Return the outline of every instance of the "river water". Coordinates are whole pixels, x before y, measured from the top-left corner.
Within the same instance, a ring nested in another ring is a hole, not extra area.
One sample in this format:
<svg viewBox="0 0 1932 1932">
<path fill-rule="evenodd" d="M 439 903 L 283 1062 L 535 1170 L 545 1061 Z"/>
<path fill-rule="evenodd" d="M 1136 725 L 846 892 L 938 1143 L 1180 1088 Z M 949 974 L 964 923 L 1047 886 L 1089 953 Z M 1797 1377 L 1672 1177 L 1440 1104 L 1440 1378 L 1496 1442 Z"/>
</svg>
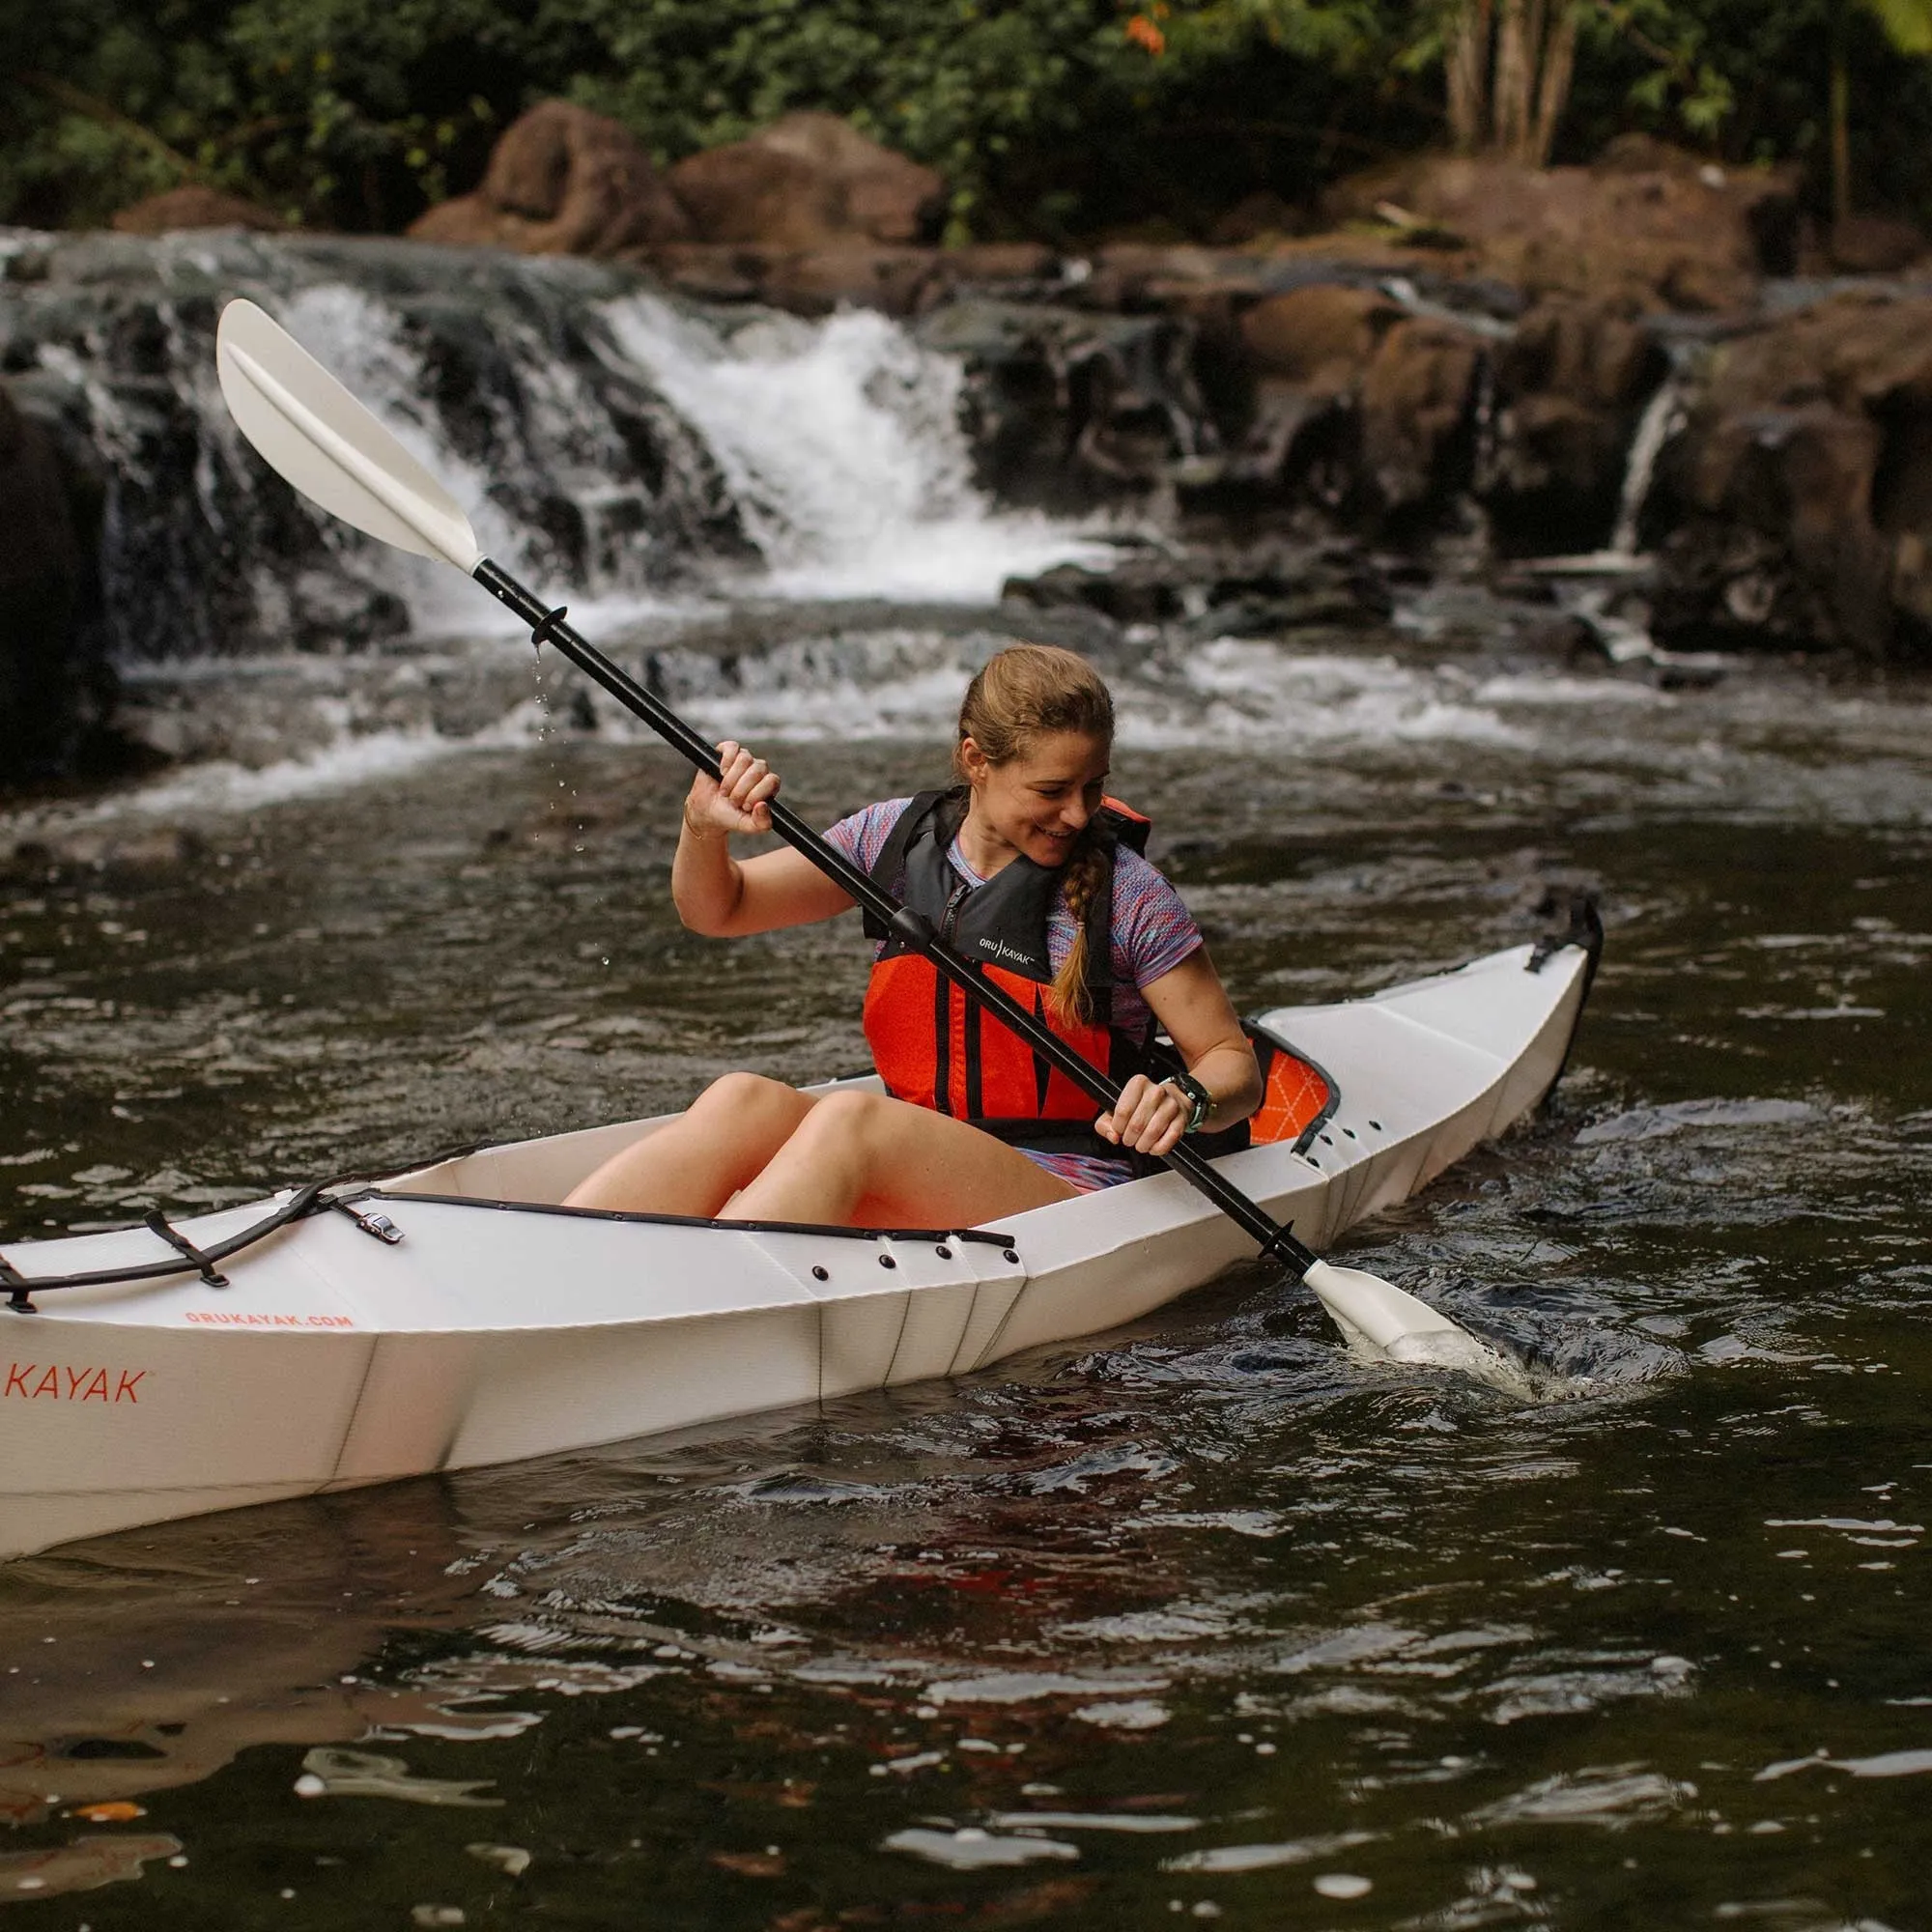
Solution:
<svg viewBox="0 0 1932 1932">
<path fill-rule="evenodd" d="M 1246 1009 L 1363 991 L 1527 936 L 1546 888 L 1597 887 L 1610 939 L 1572 1067 L 1548 1115 L 1350 1239 L 1346 1253 L 1587 1384 L 1532 1408 L 1459 1380 L 1352 1365 L 1305 1293 L 1254 1266 L 1131 1328 L 940 1382 L 609 1451 L 134 1531 L 0 1569 L 0 1893 L 26 1924 L 160 1927 L 1109 1925 L 1405 1926 L 1925 1926 L 1932 1664 L 1921 1623 L 1932 1476 L 1932 1114 L 1924 1075 L 1932 1018 L 1932 690 L 1764 663 L 1687 692 L 1519 649 L 1495 615 L 1427 603 L 1389 633 L 1117 649 L 1118 789 L 1156 814 L 1156 843 Z M 286 1179 L 666 1107 L 733 1065 L 802 1078 L 856 1067 L 864 941 L 850 923 L 717 947 L 679 931 L 665 888 L 682 777 L 667 753 L 531 684 L 523 647 L 488 639 L 400 653 L 384 675 L 522 687 L 521 722 L 465 742 L 378 733 L 320 762 L 203 771 L 9 822 L 62 856 L 15 867 L 0 925 L 0 1225 L 14 1237 L 251 1196 Z M 707 727 L 781 746 L 790 797 L 819 821 L 930 776 L 963 669 L 999 641 L 991 619 L 792 608 L 781 626 L 753 606 L 658 636 L 660 674 Z M 270 666 L 204 691 L 211 711 L 252 703 Z"/>
</svg>

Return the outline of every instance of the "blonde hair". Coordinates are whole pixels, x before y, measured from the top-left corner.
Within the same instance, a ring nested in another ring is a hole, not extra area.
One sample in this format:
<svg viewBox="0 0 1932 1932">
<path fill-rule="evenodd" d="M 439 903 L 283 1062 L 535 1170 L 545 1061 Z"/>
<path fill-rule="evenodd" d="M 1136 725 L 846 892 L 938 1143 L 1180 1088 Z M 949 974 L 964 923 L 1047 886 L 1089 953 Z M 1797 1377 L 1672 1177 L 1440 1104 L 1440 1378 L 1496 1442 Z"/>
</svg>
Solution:
<svg viewBox="0 0 1932 1932">
<path fill-rule="evenodd" d="M 1023 642 L 997 653 L 972 677 L 960 709 L 953 763 L 957 776 L 967 777 L 962 745 L 969 737 L 990 764 L 1000 766 L 1026 753 L 1037 738 L 1065 732 L 1085 734 L 1111 746 L 1114 732 L 1114 707 L 1107 687 L 1089 663 L 1073 651 Z M 1107 872 L 1105 849 L 1089 829 L 1076 841 L 1063 870 L 1062 889 L 1074 924 L 1073 944 L 1048 989 L 1047 1000 L 1057 1019 L 1090 1025 L 1094 1012 L 1088 983 L 1087 920 L 1093 899 Z"/>
</svg>

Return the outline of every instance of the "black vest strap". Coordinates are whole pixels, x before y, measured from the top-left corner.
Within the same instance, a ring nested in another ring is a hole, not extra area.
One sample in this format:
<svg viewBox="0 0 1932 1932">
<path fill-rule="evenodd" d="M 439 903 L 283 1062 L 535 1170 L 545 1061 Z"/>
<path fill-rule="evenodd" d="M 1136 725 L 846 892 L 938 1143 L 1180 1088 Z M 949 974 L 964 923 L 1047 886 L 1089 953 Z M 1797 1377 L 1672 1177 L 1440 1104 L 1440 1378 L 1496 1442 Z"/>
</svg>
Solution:
<svg viewBox="0 0 1932 1932">
<path fill-rule="evenodd" d="M 938 925 L 945 906 L 923 904 L 907 865 L 914 846 L 929 829 L 937 857 L 942 867 L 966 816 L 968 797 L 964 784 L 943 790 L 929 790 L 914 796 L 894 825 L 871 869 L 871 877 L 888 891 L 899 895 Z M 1107 860 L 1086 910 L 1087 988 L 1096 1019 L 1105 1024 L 1112 1013 L 1112 953 L 1113 854 L 1123 836 L 1137 846 L 1145 835 L 1145 821 L 1128 821 L 1104 809 L 1094 817 L 1089 837 L 1099 842 Z M 903 946 L 884 923 L 867 912 L 863 919 L 867 937 L 892 945 Z"/>
</svg>

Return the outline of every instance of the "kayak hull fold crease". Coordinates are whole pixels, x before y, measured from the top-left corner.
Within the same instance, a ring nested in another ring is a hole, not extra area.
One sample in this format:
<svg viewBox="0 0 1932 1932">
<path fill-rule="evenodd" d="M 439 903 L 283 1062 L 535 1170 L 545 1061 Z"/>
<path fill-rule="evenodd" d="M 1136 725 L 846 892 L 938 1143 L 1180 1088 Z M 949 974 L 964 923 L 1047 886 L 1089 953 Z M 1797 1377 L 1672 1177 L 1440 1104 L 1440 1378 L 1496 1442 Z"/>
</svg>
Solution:
<svg viewBox="0 0 1932 1932">
<path fill-rule="evenodd" d="M 340 1211 L 296 1218 L 223 1262 L 224 1289 L 185 1268 L 164 1280 L 35 1291 L 36 1280 L 151 1264 L 167 1253 L 148 1227 L 5 1246 L 39 1313 L 0 1313 L 0 1557 L 177 1517 L 582 1448 L 960 1373 L 1136 1320 L 1253 1254 L 1246 1236 L 1177 1174 L 1164 1174 L 1001 1220 L 994 1231 L 880 1235 L 579 1214 L 554 1205 L 612 1150 L 661 1122 L 634 1122 L 482 1150 L 356 1189 L 358 1212 L 385 1214 L 402 1236 L 392 1246 Z M 1307 1245 L 1324 1251 L 1350 1227 L 1402 1201 L 1538 1107 L 1565 1064 L 1590 978 L 1591 953 L 1574 944 L 1538 957 L 1526 945 L 1358 1001 L 1267 1011 L 1256 1022 L 1332 1079 L 1337 1103 L 1298 1140 L 1253 1147 L 1216 1164 Z M 286 1195 L 176 1222 L 176 1232 L 204 1251 L 270 1216 Z"/>
</svg>

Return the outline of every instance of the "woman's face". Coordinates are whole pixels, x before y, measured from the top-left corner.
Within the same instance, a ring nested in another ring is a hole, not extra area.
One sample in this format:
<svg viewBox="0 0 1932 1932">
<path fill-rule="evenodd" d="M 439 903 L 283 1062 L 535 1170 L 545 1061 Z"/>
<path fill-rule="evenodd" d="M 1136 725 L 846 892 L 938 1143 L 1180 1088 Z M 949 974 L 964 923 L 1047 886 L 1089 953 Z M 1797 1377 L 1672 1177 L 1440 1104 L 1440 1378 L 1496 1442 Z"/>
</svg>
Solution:
<svg viewBox="0 0 1932 1932">
<path fill-rule="evenodd" d="M 1066 861 L 1075 840 L 1102 801 L 1112 747 L 1108 740 L 1076 730 L 1037 735 L 1019 753 L 998 766 L 989 762 L 970 736 L 961 742 L 960 758 L 972 789 L 972 810 L 982 832 L 1043 867 L 1057 867 Z"/>
</svg>

